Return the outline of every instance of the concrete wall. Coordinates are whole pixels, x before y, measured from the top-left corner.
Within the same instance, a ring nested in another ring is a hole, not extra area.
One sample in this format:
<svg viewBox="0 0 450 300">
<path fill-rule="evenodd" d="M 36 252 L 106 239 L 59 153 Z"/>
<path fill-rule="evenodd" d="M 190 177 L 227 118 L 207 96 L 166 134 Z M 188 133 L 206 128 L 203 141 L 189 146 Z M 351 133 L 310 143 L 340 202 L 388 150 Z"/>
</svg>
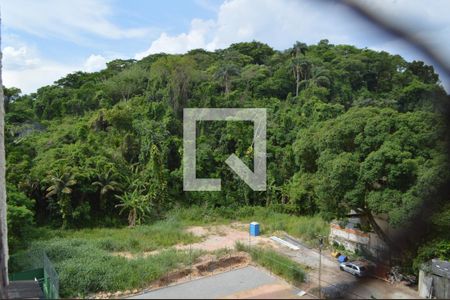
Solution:
<svg viewBox="0 0 450 300">
<path fill-rule="evenodd" d="M 423 270 L 420 270 L 419 273 L 419 279 L 418 284 L 419 296 L 423 298 L 430 298 L 431 295 L 432 278 L 431 276 L 427 276 L 427 272 L 426 274 Z"/>
<path fill-rule="evenodd" d="M 419 272 L 419 283 L 418 281 L 419 296 L 425 298 L 450 299 L 450 279 L 432 274 L 427 272 L 421 269 Z"/>
<path fill-rule="evenodd" d="M 433 279 L 433 292 L 437 299 L 449 299 L 450 297 L 450 279 L 443 277 L 432 275 Z"/>
<path fill-rule="evenodd" d="M 361 245 L 369 245 L 369 236 L 368 234 L 356 229 L 345 228 L 341 228 L 338 224 L 330 224 L 330 234 L 329 238 L 330 242 L 335 242 L 343 246 L 350 251 L 355 251 L 360 248 Z"/>
<path fill-rule="evenodd" d="M 330 226 L 330 234 L 329 239 L 331 243 L 335 242 L 343 246 L 347 250 L 355 252 L 357 250 L 362 250 L 375 257 L 377 257 L 382 250 L 386 249 L 385 243 L 374 233 L 367 233 L 357 229 L 345 228 L 340 227 L 338 224 L 332 223 Z"/>
</svg>

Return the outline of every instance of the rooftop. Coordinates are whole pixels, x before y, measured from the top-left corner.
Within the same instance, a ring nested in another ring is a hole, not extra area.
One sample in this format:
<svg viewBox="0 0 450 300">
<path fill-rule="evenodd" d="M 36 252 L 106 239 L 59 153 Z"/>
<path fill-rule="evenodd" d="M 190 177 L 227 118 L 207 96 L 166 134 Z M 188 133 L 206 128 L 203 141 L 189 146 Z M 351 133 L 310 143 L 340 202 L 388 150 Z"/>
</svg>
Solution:
<svg viewBox="0 0 450 300">
<path fill-rule="evenodd" d="M 432 259 L 431 264 L 431 270 L 433 274 L 450 279 L 450 262 L 437 259 Z"/>
</svg>

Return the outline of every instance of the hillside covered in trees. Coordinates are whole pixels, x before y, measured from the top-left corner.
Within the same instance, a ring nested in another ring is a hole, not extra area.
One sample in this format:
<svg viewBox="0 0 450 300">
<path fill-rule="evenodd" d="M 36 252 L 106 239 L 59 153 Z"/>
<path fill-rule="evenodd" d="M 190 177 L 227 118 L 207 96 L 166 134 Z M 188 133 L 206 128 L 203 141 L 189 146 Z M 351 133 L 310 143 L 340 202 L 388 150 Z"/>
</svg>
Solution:
<svg viewBox="0 0 450 300">
<path fill-rule="evenodd" d="M 155 54 L 140 60 L 115 60 L 108 63 L 106 69 L 93 73 L 75 72 L 27 96 L 13 87 L 5 88 L 8 215 L 11 249 L 22 248 L 34 225 L 73 228 L 99 226 L 132 225 L 162 219 L 173 207 L 197 205 L 221 209 L 232 213 L 235 207 L 259 205 L 295 215 L 320 215 L 327 220 L 343 218 L 353 209 L 366 217 L 373 230 L 383 238 L 384 234 L 373 221 L 373 215 L 387 214 L 392 225 L 407 227 L 420 213 L 428 198 L 440 209 L 421 218 L 426 238 L 420 240 L 422 259 L 434 256 L 450 259 L 450 207 L 444 195 L 436 195 L 437 188 L 449 179 L 445 123 L 441 114 L 449 99 L 432 67 L 418 61 L 406 62 L 401 56 L 344 45 L 333 45 L 324 39 L 315 46 L 296 42 L 291 50 L 279 51 L 259 42 L 233 44 L 229 48 L 212 52 L 199 49 L 180 55 Z M 253 160 L 252 124 L 245 122 L 199 122 L 197 126 L 197 177 L 222 178 L 222 192 L 182 192 L 182 123 L 183 107 L 232 107 L 267 108 L 267 192 L 254 192 L 223 163 L 233 152 L 251 168 Z"/>
</svg>

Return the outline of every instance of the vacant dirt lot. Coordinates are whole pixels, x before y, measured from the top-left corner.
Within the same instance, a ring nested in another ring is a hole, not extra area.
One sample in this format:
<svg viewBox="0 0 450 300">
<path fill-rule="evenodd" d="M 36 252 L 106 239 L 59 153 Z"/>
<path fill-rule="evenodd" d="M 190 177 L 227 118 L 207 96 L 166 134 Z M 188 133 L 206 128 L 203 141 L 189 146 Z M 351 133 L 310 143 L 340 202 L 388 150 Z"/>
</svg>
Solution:
<svg viewBox="0 0 450 300">
<path fill-rule="evenodd" d="M 303 265 L 308 267 L 307 282 L 298 287 L 310 293 L 301 297 L 308 298 L 313 294 L 318 294 L 318 274 L 319 254 L 317 250 L 308 247 L 300 243 L 296 244 L 300 250 L 294 250 L 273 241 L 268 237 L 250 237 L 247 224 L 234 223 L 229 225 L 205 226 L 198 226 L 190 227 L 186 230 L 193 234 L 202 237 L 202 241 L 189 245 L 178 245 L 174 248 L 181 250 L 200 250 L 211 252 L 224 248 L 233 249 L 237 241 L 248 244 L 270 247 Z M 373 278 L 360 279 L 339 270 L 338 262 L 325 250 L 322 254 L 322 263 L 321 276 L 323 293 L 331 297 L 362 298 L 418 298 L 418 292 L 401 284 L 393 285 L 387 282 Z M 282 284 L 273 282 L 267 285 L 236 291 L 225 296 L 231 298 L 294 298 L 298 297 L 292 291 L 292 286 L 286 283 Z M 181 277 L 169 283 L 184 281 L 203 276 L 202 271 L 198 272 L 174 275 Z M 219 266 L 212 265 L 215 259 L 205 255 L 200 263 L 213 270 Z M 125 252 L 115 253 L 131 259 L 136 255 Z M 232 267 L 215 269 L 214 273 L 228 270 Z M 154 251 L 138 254 L 141 255 L 151 255 L 158 252 Z M 163 286 L 164 282 L 160 284 L 155 284 L 154 287 Z M 241 267 L 248 262 L 235 265 Z M 220 283 L 215 289 L 222 289 Z"/>
<path fill-rule="evenodd" d="M 323 292 L 331 296 L 344 296 L 354 298 L 393 298 L 397 299 L 401 298 L 405 299 L 418 297 L 417 291 L 401 284 L 393 284 L 374 278 L 366 278 L 362 279 L 356 278 L 349 274 L 340 271 L 337 261 L 327 251 L 322 252 L 322 270 L 321 275 Z M 202 242 L 191 245 L 192 249 L 200 249 L 210 251 L 217 250 L 223 248 L 233 248 L 237 240 L 245 243 L 249 243 L 248 225 L 244 224 L 235 223 L 228 226 L 224 225 L 208 227 L 192 227 L 187 229 L 194 234 L 205 238 Z M 302 244 L 298 243 L 299 250 L 292 250 L 273 241 L 269 238 L 260 236 L 261 237 L 251 237 L 250 241 L 250 245 L 268 246 L 290 257 L 301 264 L 310 268 L 308 274 L 308 282 L 301 287 L 305 290 L 312 292 L 317 292 L 319 255 L 318 251 Z M 262 295 L 260 290 L 253 291 L 254 297 L 259 298 L 267 296 L 270 298 L 270 288 L 267 288 Z M 242 298 L 252 297 L 247 290 L 244 294 L 237 294 L 233 297 Z M 178 249 L 188 249 L 189 245 L 177 246 Z M 276 290 L 282 288 L 278 285 L 272 288 Z"/>
<path fill-rule="evenodd" d="M 187 231 L 197 236 L 202 237 L 202 241 L 200 242 L 188 245 L 177 245 L 173 248 L 180 250 L 202 250 L 210 252 L 213 251 L 226 248 L 233 250 L 237 241 L 248 244 L 261 246 L 268 245 L 272 247 L 278 247 L 270 238 L 261 236 L 255 237 L 250 237 L 246 225 L 238 223 L 234 223 L 230 225 L 221 225 L 204 227 L 200 226 L 195 226 L 187 228 Z M 112 253 L 113 255 L 122 256 L 131 259 L 140 256 L 147 256 L 156 254 L 160 251 L 152 251 L 135 254 L 126 251 Z"/>
<path fill-rule="evenodd" d="M 188 228 L 187 230 L 197 236 L 203 237 L 205 239 L 201 242 L 188 245 L 182 245 L 176 246 L 177 249 L 184 250 L 191 248 L 194 249 L 209 251 L 214 251 L 220 249 L 227 248 L 232 249 L 237 241 L 248 244 L 255 245 L 274 245 L 273 241 L 266 237 L 261 236 L 255 237 L 250 237 L 248 230 L 248 225 L 236 223 L 229 225 L 222 225 L 206 227 L 198 226 Z"/>
</svg>

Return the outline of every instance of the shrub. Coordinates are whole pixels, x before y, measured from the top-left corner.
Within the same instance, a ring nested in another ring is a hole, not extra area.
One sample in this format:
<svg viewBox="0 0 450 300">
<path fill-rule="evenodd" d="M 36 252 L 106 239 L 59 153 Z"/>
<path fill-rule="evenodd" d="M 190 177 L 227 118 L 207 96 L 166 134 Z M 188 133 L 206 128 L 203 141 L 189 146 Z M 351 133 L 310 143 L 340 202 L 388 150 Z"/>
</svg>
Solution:
<svg viewBox="0 0 450 300">
<path fill-rule="evenodd" d="M 8 236 L 8 241 L 11 252 L 26 246 L 26 240 L 30 239 L 30 234 L 33 229 L 34 221 L 34 214 L 33 210 L 34 204 L 34 200 L 29 199 L 23 192 L 18 191 L 16 187 L 8 184 L 7 189 L 8 194 L 7 197 L 7 214 Z"/>
</svg>

